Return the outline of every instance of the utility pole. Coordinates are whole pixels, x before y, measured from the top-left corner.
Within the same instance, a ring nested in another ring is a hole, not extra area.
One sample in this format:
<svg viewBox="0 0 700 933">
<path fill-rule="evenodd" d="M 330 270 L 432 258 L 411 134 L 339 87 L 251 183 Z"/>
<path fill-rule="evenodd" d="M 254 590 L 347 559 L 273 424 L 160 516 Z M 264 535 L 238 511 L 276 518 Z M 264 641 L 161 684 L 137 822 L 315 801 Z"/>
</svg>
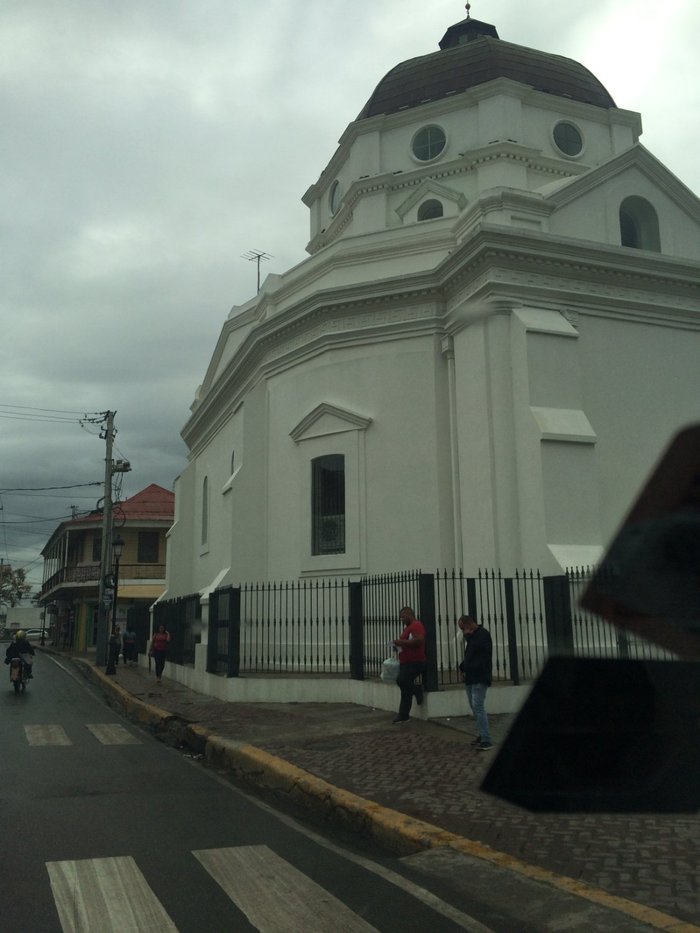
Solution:
<svg viewBox="0 0 700 933">
<path fill-rule="evenodd" d="M 113 596 L 113 590 L 106 585 L 111 580 L 112 566 L 112 490 L 114 423 L 115 412 L 107 411 L 105 415 L 106 426 L 100 436 L 106 441 L 104 490 L 100 571 L 98 603 L 98 618 L 96 652 L 96 665 L 106 666 L 108 659 L 108 646 L 109 634 L 108 627 L 110 616 L 109 608 L 106 603 L 108 593 Z"/>
</svg>

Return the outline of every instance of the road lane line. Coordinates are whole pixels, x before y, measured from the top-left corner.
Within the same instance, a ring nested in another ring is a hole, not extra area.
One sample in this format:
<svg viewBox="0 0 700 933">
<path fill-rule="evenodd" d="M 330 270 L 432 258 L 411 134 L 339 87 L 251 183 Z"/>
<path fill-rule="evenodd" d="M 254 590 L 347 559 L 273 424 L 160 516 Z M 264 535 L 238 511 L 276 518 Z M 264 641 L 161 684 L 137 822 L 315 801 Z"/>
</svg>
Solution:
<svg viewBox="0 0 700 933">
<path fill-rule="evenodd" d="M 303 930 L 307 933 L 369 933 L 376 930 L 338 899 L 264 845 L 194 851 L 193 853 L 210 875 L 261 933 L 287 933 L 291 930 Z"/>
<path fill-rule="evenodd" d="M 209 779 L 219 784 L 293 830 L 311 840 L 318 845 L 373 874 L 403 891 L 409 896 L 417 900 L 469 933 L 495 933 L 494 930 L 440 898 L 432 892 L 388 867 L 374 861 L 370 858 L 350 851 L 335 843 L 254 796 L 232 786 L 230 781 L 220 775 L 210 771 L 204 771 Z M 192 762 L 191 767 L 198 767 Z"/>
<path fill-rule="evenodd" d="M 113 723 L 108 723 L 104 724 L 86 724 L 86 728 L 96 737 L 101 744 L 108 745 L 131 745 L 142 744 L 141 740 L 130 732 L 122 725 Z"/>
<path fill-rule="evenodd" d="M 52 890 L 63 933 L 170 933 L 178 933 L 177 929 L 145 879 L 132 857 L 114 857 L 108 858 L 51 862 L 46 863 Z"/>
<path fill-rule="evenodd" d="M 66 733 L 62 726 L 55 724 L 48 725 L 25 725 L 24 729 L 29 746 L 67 746 L 73 744 Z"/>
</svg>

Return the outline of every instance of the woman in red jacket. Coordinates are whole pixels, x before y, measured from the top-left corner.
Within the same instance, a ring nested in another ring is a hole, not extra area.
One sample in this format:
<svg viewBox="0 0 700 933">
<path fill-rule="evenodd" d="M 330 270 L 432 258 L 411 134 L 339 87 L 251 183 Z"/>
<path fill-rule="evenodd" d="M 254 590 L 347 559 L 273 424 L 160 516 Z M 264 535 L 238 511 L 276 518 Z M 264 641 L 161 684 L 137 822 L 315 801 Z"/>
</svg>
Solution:
<svg viewBox="0 0 700 933">
<path fill-rule="evenodd" d="M 167 654 L 167 650 L 170 639 L 170 634 L 166 629 L 164 624 L 161 623 L 158 627 L 158 631 L 154 633 L 150 647 L 150 652 L 155 661 L 155 670 L 157 682 L 160 683 Z"/>
</svg>

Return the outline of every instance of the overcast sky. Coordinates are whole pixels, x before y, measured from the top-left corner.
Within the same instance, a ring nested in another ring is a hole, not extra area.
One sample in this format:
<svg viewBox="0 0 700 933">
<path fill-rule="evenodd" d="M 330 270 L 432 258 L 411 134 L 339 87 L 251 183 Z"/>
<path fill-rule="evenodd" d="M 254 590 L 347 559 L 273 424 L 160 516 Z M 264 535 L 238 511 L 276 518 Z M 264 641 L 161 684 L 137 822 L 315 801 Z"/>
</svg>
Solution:
<svg viewBox="0 0 700 933">
<path fill-rule="evenodd" d="M 262 271 L 281 273 L 304 258 L 309 222 L 300 195 L 317 179 L 346 125 L 356 116 L 382 76 L 399 61 L 434 51 L 447 26 L 465 18 L 464 4 L 446 0 L 80 0 L 4 0 L 0 6 L 0 256 L 0 498 L 0 558 L 28 569 L 32 583 L 42 583 L 41 548 L 72 505 L 92 509 L 101 493 L 98 486 L 51 491 L 47 488 L 103 481 L 105 449 L 96 424 L 79 425 L 80 414 L 116 410 L 116 456 L 130 460 L 134 470 L 124 478 L 123 494 L 132 495 L 153 481 L 169 488 L 187 460 L 180 433 L 228 310 L 254 296 L 256 269 L 240 255 L 253 248 L 272 254 Z M 699 71 L 700 4 L 695 0 L 592 1 L 552 5 L 551 0 L 474 0 L 471 16 L 495 24 L 503 40 L 575 58 L 600 77 L 619 107 L 642 112 L 644 144 L 692 190 L 700 193 Z"/>
</svg>

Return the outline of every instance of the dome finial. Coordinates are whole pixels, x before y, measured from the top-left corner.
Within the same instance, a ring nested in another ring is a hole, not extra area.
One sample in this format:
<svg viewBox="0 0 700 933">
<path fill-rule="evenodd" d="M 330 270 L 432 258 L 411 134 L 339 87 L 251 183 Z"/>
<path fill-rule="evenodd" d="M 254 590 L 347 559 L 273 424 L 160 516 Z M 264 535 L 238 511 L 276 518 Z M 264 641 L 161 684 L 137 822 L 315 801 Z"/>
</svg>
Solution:
<svg viewBox="0 0 700 933">
<path fill-rule="evenodd" d="M 467 14 L 466 19 L 470 21 L 470 13 L 471 5 L 468 1 L 465 5 L 466 12 Z"/>
</svg>

